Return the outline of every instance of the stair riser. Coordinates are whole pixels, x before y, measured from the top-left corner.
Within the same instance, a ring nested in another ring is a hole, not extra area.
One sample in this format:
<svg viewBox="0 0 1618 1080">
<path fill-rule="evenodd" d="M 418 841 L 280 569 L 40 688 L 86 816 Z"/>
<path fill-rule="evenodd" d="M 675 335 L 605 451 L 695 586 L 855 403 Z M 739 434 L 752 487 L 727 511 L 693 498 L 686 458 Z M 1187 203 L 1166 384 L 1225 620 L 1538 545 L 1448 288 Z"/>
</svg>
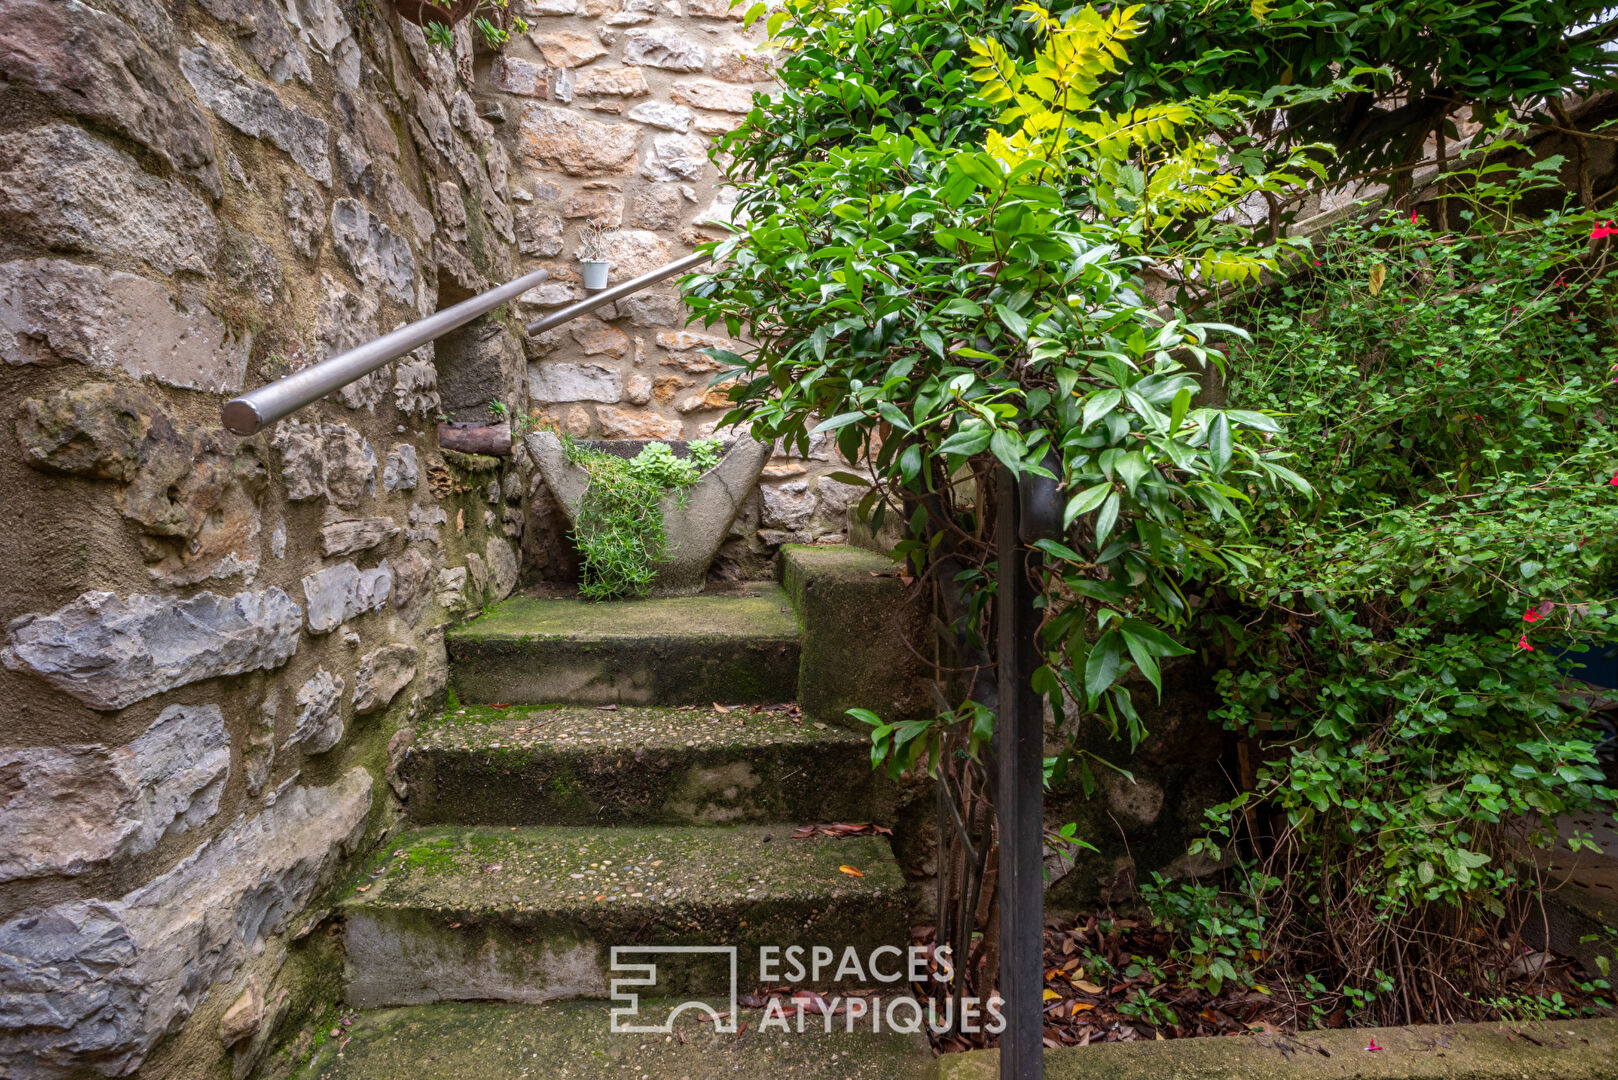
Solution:
<svg viewBox="0 0 1618 1080">
<path fill-rule="evenodd" d="M 468 703 L 649 705 L 775 703 L 796 698 L 800 651 L 797 641 L 771 641 L 749 644 L 729 640 L 706 642 L 696 638 L 658 641 L 639 639 L 583 643 L 554 639 L 472 641 L 451 639 L 448 643 L 454 689 L 461 700 Z"/>
<path fill-rule="evenodd" d="M 409 817 L 417 824 L 492 825 L 571 825 L 793 823 L 854 821 L 890 824 L 896 799 L 892 784 L 869 767 L 869 751 L 863 743 L 841 742 L 828 745 L 777 745 L 746 748 L 745 760 L 735 748 L 702 751 L 590 754 L 559 754 L 533 750 L 431 750 L 413 753 L 406 766 Z M 783 825 L 783 840 L 791 829 Z"/>
<path fill-rule="evenodd" d="M 610 970 L 611 946 L 657 945 L 738 945 L 738 990 L 746 993 L 758 984 L 760 945 L 825 945 L 840 957 L 848 946 L 865 958 L 879 945 L 906 946 L 908 921 L 904 897 L 898 894 L 823 899 L 814 907 L 787 900 L 703 907 L 696 913 L 661 907 L 634 910 L 615 905 L 568 920 L 537 913 L 483 914 L 478 922 L 468 912 L 350 908 L 344 923 L 348 1004 L 362 1008 L 418 1004 L 449 1000 L 489 1000 L 537 1002 L 567 998 L 609 998 L 612 979 L 633 978 L 633 972 Z M 635 988 L 647 997 L 722 996 L 730 992 L 728 963 L 715 957 L 636 954 L 625 963 L 657 963 L 657 986 Z M 800 984 L 832 992 L 893 985 L 849 978 L 837 982 L 829 969 L 820 981 Z"/>
</svg>

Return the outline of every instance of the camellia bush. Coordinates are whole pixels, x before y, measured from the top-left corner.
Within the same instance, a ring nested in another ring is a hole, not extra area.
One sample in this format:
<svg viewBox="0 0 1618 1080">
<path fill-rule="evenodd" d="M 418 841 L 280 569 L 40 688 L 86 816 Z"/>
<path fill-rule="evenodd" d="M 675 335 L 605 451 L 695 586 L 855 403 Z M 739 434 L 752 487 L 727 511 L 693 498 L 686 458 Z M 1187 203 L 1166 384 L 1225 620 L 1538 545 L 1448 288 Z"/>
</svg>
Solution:
<svg viewBox="0 0 1618 1080">
<path fill-rule="evenodd" d="M 1057 480 L 1065 491 L 1064 539 L 1041 541 L 1047 560 L 1039 687 L 1059 709 L 1069 700 L 1116 732 L 1138 740 L 1144 729 L 1123 678 L 1136 668 L 1156 686 L 1160 659 L 1187 651 L 1173 636 L 1193 616 L 1181 583 L 1226 566 L 1209 524 L 1240 521 L 1251 490 L 1307 487 L 1265 440 L 1279 429 L 1263 412 L 1193 404 L 1201 376 L 1220 359 L 1209 340 L 1236 330 L 1191 319 L 1145 287 L 1143 272 L 1157 267 L 1193 291 L 1256 278 L 1302 250 L 1291 244 L 1254 246 L 1220 215 L 1256 194 L 1297 184 L 1317 166 L 1303 149 L 1269 160 L 1242 135 L 1245 103 L 1226 94 L 1115 113 L 1099 107 L 1093 95 L 1127 63 L 1126 45 L 1144 30 L 1133 9 L 1078 9 L 1060 22 L 1033 4 L 1019 9 L 1037 46 L 1020 60 L 991 37 L 970 38 L 963 49 L 938 9 L 895 3 L 798 5 L 778 34 L 792 43 L 782 102 L 755 113 L 729 143 L 748 238 L 718 246 L 718 269 L 689 283 L 686 300 L 701 316 L 757 343 L 750 355 L 718 354 L 733 365 L 733 421 L 807 451 L 811 437 L 831 436 L 871 489 L 860 514 L 905 513 L 911 532 L 897 552 L 944 595 L 961 673 L 958 707 L 934 719 L 891 725 L 872 715 L 875 757 L 893 771 L 925 767 L 963 804 L 962 835 L 991 830 L 981 760 L 992 726 L 993 687 L 983 672 L 992 587 L 994 469 Z M 943 940 L 971 941 L 975 885 L 953 895 L 959 913 Z M 993 934 L 975 956 L 981 972 L 995 970 Z M 965 843 L 980 863 L 989 842 Z M 915 81 L 895 75 L 902 55 Z"/>
</svg>

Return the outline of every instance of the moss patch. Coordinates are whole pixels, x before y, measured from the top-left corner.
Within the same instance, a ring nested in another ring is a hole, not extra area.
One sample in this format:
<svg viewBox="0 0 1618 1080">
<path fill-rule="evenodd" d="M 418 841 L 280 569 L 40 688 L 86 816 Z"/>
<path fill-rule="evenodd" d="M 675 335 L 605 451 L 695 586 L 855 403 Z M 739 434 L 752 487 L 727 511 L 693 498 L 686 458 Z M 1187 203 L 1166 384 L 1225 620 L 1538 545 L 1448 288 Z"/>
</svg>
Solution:
<svg viewBox="0 0 1618 1080">
<path fill-rule="evenodd" d="M 578 706 L 516 707 L 500 710 L 470 706 L 444 715 L 421 727 L 404 773 L 410 786 L 409 814 L 419 824 L 618 824 L 870 821 L 890 823 L 895 801 L 893 785 L 870 769 L 866 736 L 819 722 L 791 719 L 785 711 L 739 707 L 725 714 L 711 709 L 623 708 L 610 711 Z"/>
<path fill-rule="evenodd" d="M 932 1059 L 920 1037 L 823 1030 L 808 1025 L 804 1034 L 757 1030 L 762 1013 L 748 1009 L 742 1017 L 751 1021 L 746 1037 L 718 1033 L 689 1011 L 674 1021 L 678 1036 L 613 1035 L 610 1030 L 609 1005 L 598 1002 L 558 1002 L 545 1005 L 443 1004 L 363 1013 L 349 1030 L 349 1042 L 340 1054 L 328 1046 L 302 1080 L 394 1080 L 405 1075 L 435 1080 L 486 1080 L 493 1077 L 562 1080 L 605 1080 L 631 1076 L 709 1080 L 742 1076 L 789 1080 L 921 1080 Z M 667 1002 L 646 1001 L 647 1015 L 664 1015 Z"/>
</svg>

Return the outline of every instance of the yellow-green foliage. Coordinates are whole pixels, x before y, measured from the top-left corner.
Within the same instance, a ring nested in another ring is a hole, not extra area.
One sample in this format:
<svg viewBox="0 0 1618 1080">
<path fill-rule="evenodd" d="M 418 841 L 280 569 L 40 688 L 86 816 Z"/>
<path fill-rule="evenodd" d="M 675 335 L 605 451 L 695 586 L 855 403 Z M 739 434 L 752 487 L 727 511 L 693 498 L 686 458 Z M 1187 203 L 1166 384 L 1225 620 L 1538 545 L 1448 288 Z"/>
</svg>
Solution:
<svg viewBox="0 0 1618 1080">
<path fill-rule="evenodd" d="M 1137 18 L 1143 6 L 1115 7 L 1105 15 L 1089 5 L 1059 20 L 1038 4 L 1025 2 L 1014 10 L 1026 14 L 1044 40 L 1030 60 L 1019 62 L 994 38 L 973 39 L 968 61 L 983 100 L 1005 106 L 995 119 L 1003 130 L 988 131 L 983 149 L 1011 176 L 1031 174 L 1045 180 L 1086 173 L 1098 204 L 1112 216 L 1138 219 L 1146 235 L 1158 234 L 1182 221 L 1230 208 L 1252 193 L 1298 182 L 1297 172 L 1319 168 L 1300 151 L 1280 171 L 1253 177 L 1223 168 L 1222 146 L 1196 132 L 1233 116 L 1234 101 L 1219 95 L 1116 112 L 1097 107 L 1095 93 L 1130 60 L 1124 43 L 1140 36 L 1148 26 Z M 1190 263 L 1205 281 L 1220 282 L 1256 279 L 1265 269 L 1276 269 L 1276 258 L 1209 248 L 1196 252 Z"/>
</svg>

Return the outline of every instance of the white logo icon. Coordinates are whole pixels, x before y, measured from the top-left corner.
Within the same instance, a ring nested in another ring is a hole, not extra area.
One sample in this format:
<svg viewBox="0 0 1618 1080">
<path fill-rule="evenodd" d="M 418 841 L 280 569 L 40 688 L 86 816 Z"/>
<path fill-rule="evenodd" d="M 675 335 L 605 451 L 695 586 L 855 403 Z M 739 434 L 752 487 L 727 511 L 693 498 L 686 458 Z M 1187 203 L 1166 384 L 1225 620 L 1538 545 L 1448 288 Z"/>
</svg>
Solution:
<svg viewBox="0 0 1618 1080">
<path fill-rule="evenodd" d="M 689 1008 L 706 1014 L 713 1020 L 715 1033 L 736 1033 L 738 1025 L 738 963 L 736 946 L 612 946 L 610 969 L 639 977 L 612 979 L 610 986 L 611 999 L 616 1005 L 611 1011 L 611 1030 L 614 1034 L 672 1034 L 674 1020 Z M 621 957 L 638 955 L 653 956 L 662 954 L 701 954 L 727 957 L 729 962 L 729 1011 L 723 1014 L 704 1001 L 686 1001 L 673 1008 L 661 1024 L 632 1024 L 639 1013 L 639 995 L 629 988 L 655 986 L 657 982 L 657 963 L 624 963 Z"/>
</svg>

